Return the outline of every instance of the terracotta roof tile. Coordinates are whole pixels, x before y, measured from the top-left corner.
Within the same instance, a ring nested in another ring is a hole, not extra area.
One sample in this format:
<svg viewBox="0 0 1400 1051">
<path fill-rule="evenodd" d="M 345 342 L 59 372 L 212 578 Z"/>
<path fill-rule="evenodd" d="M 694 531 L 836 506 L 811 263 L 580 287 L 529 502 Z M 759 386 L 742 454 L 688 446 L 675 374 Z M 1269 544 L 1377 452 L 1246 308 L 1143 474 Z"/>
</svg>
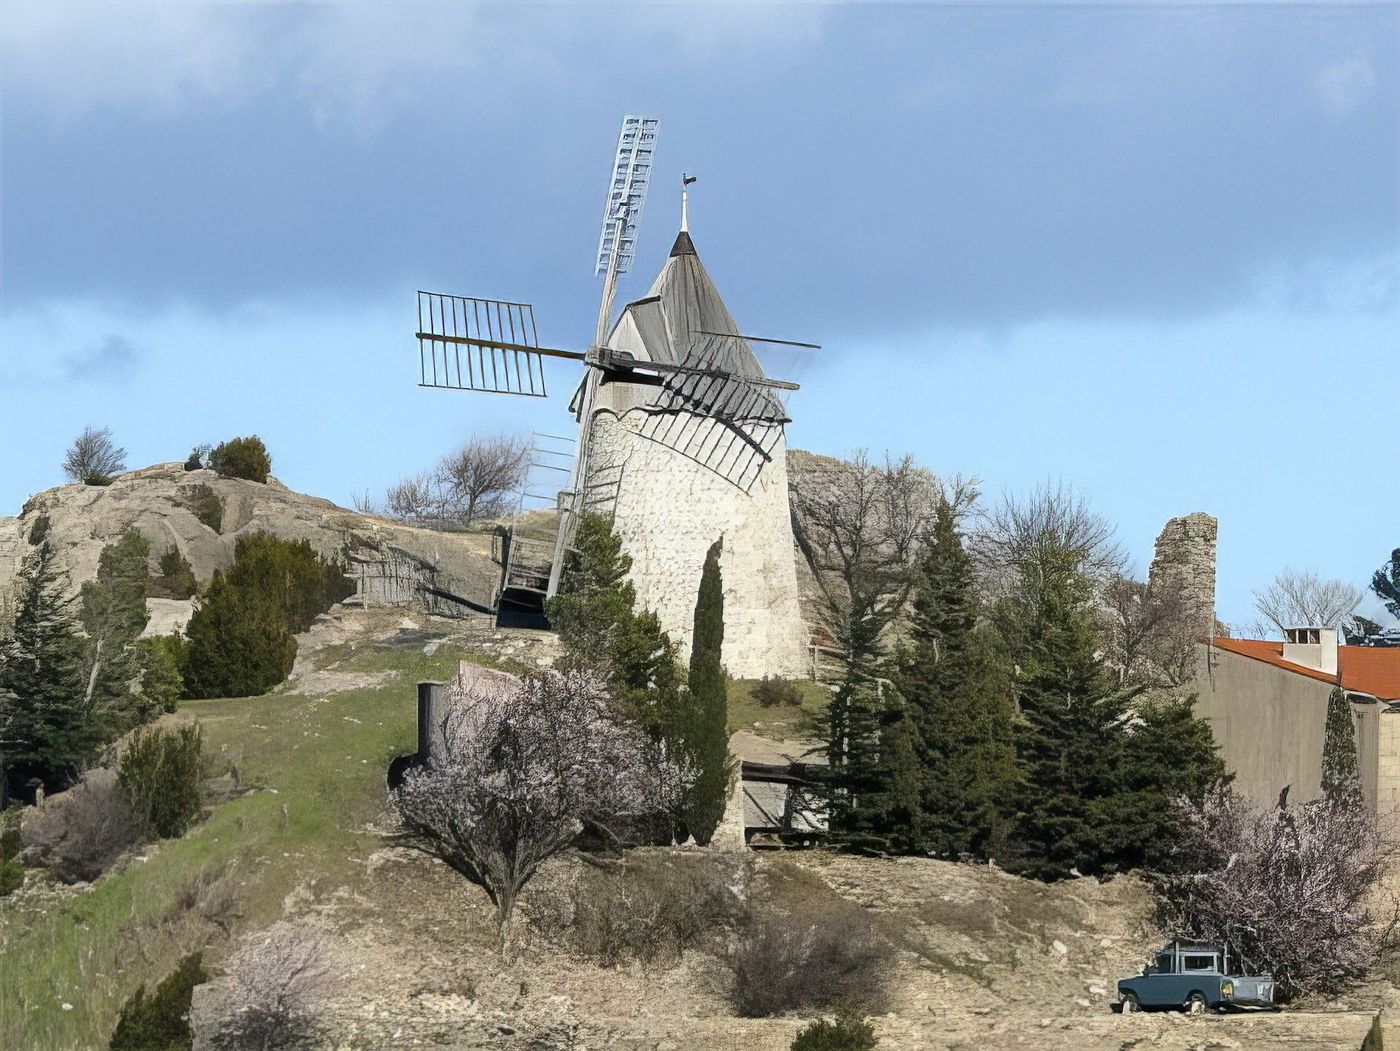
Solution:
<svg viewBox="0 0 1400 1051">
<path fill-rule="evenodd" d="M 1341 685 L 1347 689 L 1369 694 L 1384 700 L 1400 700 L 1400 648 L 1348 646 L 1338 646 L 1338 657 Z M 1210 643 L 1217 648 L 1271 664 L 1285 670 L 1329 683 L 1336 683 L 1339 678 L 1321 671 L 1294 664 L 1283 659 L 1283 643 L 1258 640 L 1215 638 Z"/>
</svg>

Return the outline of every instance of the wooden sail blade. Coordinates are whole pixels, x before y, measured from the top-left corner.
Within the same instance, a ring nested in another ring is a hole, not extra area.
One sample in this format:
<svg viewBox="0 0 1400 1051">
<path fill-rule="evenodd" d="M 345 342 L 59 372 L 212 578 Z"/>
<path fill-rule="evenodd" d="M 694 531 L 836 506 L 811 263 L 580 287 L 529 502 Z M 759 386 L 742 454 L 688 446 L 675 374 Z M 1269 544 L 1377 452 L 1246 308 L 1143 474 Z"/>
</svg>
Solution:
<svg viewBox="0 0 1400 1051">
<path fill-rule="evenodd" d="M 547 396 L 544 369 L 544 357 L 584 360 L 581 353 L 539 346 L 532 305 L 419 291 L 417 337 L 420 349 L 420 386 L 539 397 Z"/>
</svg>

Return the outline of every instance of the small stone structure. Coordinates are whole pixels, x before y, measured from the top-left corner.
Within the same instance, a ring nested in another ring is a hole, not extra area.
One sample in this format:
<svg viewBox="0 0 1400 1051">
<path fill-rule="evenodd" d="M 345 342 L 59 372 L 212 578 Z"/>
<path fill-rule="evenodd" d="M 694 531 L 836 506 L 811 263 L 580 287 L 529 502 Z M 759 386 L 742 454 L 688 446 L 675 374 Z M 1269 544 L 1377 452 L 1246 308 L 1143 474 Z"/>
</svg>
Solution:
<svg viewBox="0 0 1400 1051">
<path fill-rule="evenodd" d="M 1170 519 L 1163 528 L 1156 542 L 1154 555 L 1149 572 L 1149 586 L 1155 590 L 1168 589 L 1181 597 L 1187 621 L 1198 639 L 1214 635 L 1215 623 L 1216 556 L 1218 524 L 1215 518 L 1200 511 L 1182 516 Z"/>
</svg>

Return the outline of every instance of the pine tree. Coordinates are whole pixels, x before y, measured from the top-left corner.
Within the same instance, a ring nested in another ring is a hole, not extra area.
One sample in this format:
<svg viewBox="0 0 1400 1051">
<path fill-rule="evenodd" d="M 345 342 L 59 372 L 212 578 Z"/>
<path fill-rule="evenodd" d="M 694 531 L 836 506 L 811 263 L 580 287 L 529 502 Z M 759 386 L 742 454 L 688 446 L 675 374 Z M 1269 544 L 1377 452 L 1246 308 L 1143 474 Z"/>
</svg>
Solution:
<svg viewBox="0 0 1400 1051">
<path fill-rule="evenodd" d="M 1097 658 L 1098 639 L 1089 608 L 1091 591 L 1071 552 L 1049 549 L 1021 579 L 1017 593 L 1002 606 L 1000 619 L 1020 668 L 1016 691 L 1022 718 L 1017 736 L 1023 774 L 1018 794 L 1017 844 L 1023 856 L 1013 862 L 1024 872 L 1044 878 L 1060 878 L 1075 869 L 1084 874 L 1098 874 L 1113 864 L 1119 829 L 1101 820 L 1104 803 L 1119 793 L 1128 696 L 1118 691 Z"/>
<path fill-rule="evenodd" d="M 21 592 L 11 635 L 0 647 L 0 760 L 9 794 L 32 798 L 32 782 L 39 781 L 48 791 L 66 787 L 84 764 L 92 759 L 102 740 L 101 728 L 85 701 L 84 643 L 77 632 L 51 542 L 43 539 L 24 563 L 19 580 Z"/>
<path fill-rule="evenodd" d="M 1194 714 L 1195 696 L 1142 701 L 1136 704 L 1135 718 L 1127 730 L 1117 792 L 1099 805 L 1100 821 L 1116 831 L 1115 862 L 1122 868 L 1159 867 L 1169 856 L 1172 846 L 1178 841 L 1180 814 L 1178 803 L 1183 798 L 1197 804 L 1232 780 L 1218 749 L 1210 724 Z"/>
<path fill-rule="evenodd" d="M 685 823 L 699 844 L 708 844 L 725 811 L 734 774 L 734 763 L 728 749 L 727 706 L 727 679 L 722 663 L 722 649 L 724 637 L 724 601 L 720 561 L 722 545 L 718 540 L 707 552 L 697 598 L 689 673 L 690 710 L 684 740 L 684 749 L 698 772 L 683 810 Z"/>
<path fill-rule="evenodd" d="M 905 850 L 950 855 L 969 853 L 985 855 L 1005 827 L 1018 774 L 1013 733 L 1014 712 L 1009 674 L 992 638 L 978 626 L 980 614 L 971 559 L 965 550 L 952 507 L 940 500 L 932 531 L 919 556 L 908 643 L 894 656 L 892 678 L 907 714 L 909 745 L 919 781 L 917 815 L 902 827 L 892 813 L 891 840 Z M 893 790 L 907 760 L 900 759 L 897 751 L 891 754 Z"/>
<path fill-rule="evenodd" d="M 109 733 L 121 732 L 134 724 L 132 683 L 138 673 L 138 664 L 132 648 L 150 619 L 147 609 L 149 543 L 136 529 L 128 529 L 118 541 L 105 547 L 101 553 L 96 577 L 82 586 L 80 620 L 87 635 L 86 663 L 88 670 L 86 697 L 90 709 L 109 725 Z"/>
<path fill-rule="evenodd" d="M 1392 552 L 1390 560 L 1381 567 L 1373 576 L 1371 587 L 1373 591 L 1382 602 L 1393 617 L 1400 619 L 1400 547 Z"/>
<path fill-rule="evenodd" d="M 1333 802 L 1354 805 L 1361 803 L 1362 793 L 1351 703 L 1342 687 L 1335 687 L 1330 694 L 1327 709 L 1323 750 L 1321 760 L 1321 786 L 1324 796 Z"/>
</svg>

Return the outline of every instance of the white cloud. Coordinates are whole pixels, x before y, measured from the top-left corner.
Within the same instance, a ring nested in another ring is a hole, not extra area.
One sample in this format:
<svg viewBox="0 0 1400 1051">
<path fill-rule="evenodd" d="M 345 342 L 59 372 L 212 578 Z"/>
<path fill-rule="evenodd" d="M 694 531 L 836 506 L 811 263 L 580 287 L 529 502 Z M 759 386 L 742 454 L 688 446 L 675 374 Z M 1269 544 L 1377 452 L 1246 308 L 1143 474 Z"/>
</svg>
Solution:
<svg viewBox="0 0 1400 1051">
<path fill-rule="evenodd" d="M 1328 65 L 1318 72 L 1314 84 L 1319 99 L 1324 109 L 1335 117 L 1343 117 L 1349 114 L 1372 94 L 1376 86 L 1377 77 L 1368 57 L 1355 57 Z"/>
</svg>

